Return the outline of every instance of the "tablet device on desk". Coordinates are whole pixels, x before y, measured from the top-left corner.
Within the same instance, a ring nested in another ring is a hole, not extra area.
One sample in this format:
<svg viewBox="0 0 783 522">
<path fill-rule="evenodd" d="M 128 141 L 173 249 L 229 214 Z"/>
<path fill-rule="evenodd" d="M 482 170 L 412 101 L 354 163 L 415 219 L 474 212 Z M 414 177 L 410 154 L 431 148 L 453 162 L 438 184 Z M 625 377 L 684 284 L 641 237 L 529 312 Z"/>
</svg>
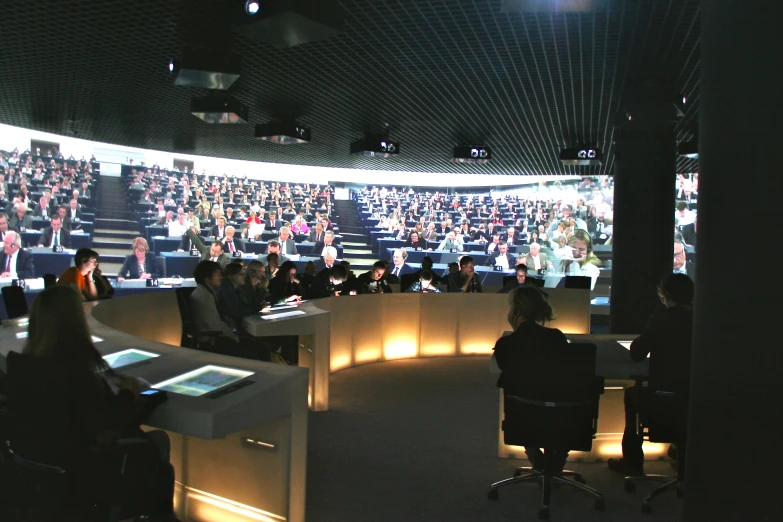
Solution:
<svg viewBox="0 0 783 522">
<path fill-rule="evenodd" d="M 161 355 L 132 348 L 111 354 L 105 355 L 103 357 L 112 369 L 115 369 L 134 364 L 158 357 Z"/>
<path fill-rule="evenodd" d="M 159 383 L 152 386 L 152 388 L 194 397 L 198 397 L 215 391 L 230 385 L 247 377 L 254 374 L 254 372 L 212 365 L 208 365 Z"/>
<path fill-rule="evenodd" d="M 296 311 L 285 312 L 277 314 L 273 314 L 264 316 L 261 318 L 265 320 L 270 320 L 288 317 L 300 315 L 306 315 L 306 313 L 297 309 Z"/>
</svg>

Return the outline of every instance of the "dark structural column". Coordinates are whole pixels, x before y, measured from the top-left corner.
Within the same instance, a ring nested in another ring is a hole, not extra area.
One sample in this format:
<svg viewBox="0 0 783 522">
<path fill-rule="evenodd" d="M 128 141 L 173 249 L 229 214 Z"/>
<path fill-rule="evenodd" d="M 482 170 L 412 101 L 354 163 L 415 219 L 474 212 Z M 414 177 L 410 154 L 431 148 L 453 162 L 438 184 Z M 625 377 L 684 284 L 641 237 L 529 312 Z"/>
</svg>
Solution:
<svg viewBox="0 0 783 522">
<path fill-rule="evenodd" d="M 762 223 L 779 223 L 781 214 L 783 130 L 783 73 L 780 21 L 783 17 L 783 2 L 766 0 L 714 1 L 701 2 L 702 21 L 699 114 L 699 189 L 697 282 L 694 315 L 694 338 L 684 521 L 780 521 L 783 505 L 781 498 L 783 438 L 783 310 L 780 263 L 781 241 L 773 241 Z M 751 269 L 737 279 L 726 275 L 747 264 L 729 260 L 743 258 L 761 270 Z M 773 244 L 772 253 L 759 250 L 755 245 Z"/>
<path fill-rule="evenodd" d="M 679 115 L 674 101 L 681 97 L 667 89 L 662 82 L 648 80 L 641 83 L 624 97 L 622 123 L 617 126 L 615 133 L 614 202 L 614 227 L 612 249 L 612 280 L 610 301 L 611 329 L 613 333 L 640 333 L 656 306 L 661 306 L 655 289 L 661 278 L 672 270 L 673 256 L 674 206 L 677 149 L 674 128 Z"/>
</svg>

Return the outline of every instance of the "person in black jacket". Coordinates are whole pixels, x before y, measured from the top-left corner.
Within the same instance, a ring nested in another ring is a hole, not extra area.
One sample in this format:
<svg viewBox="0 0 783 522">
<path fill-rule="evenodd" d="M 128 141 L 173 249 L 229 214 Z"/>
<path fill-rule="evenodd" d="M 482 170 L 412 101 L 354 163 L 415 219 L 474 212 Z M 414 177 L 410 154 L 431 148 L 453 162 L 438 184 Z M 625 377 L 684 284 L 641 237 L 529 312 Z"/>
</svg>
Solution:
<svg viewBox="0 0 783 522">
<path fill-rule="evenodd" d="M 94 452 L 91 448 L 111 444 L 121 436 L 146 437 L 150 446 L 149 456 L 159 486 L 149 493 L 159 511 L 149 515 L 173 515 L 174 472 L 168 461 L 169 440 L 164 431 L 143 434 L 137 425 L 144 420 L 139 415 L 144 409 L 138 380 L 114 372 L 93 345 L 79 295 L 71 287 L 55 286 L 46 289 L 37 297 L 31 309 L 27 342 L 22 353 L 11 353 L 8 357 L 8 374 L 4 376 L 8 409 L 9 445 L 16 455 L 68 471 L 70 481 L 63 505 L 58 504 L 52 491 L 51 506 L 21 506 L 24 511 L 53 509 L 57 510 L 57 521 L 82 519 L 71 515 L 88 506 L 91 499 L 101 501 L 100 485 L 101 475 L 95 476 L 92 465 Z M 51 520 L 42 514 L 36 520 Z M 110 383 L 118 389 L 115 394 Z"/>
<path fill-rule="evenodd" d="M 343 285 L 347 278 L 347 269 L 343 266 L 338 264 L 322 270 L 314 277 L 310 292 L 311 298 L 322 298 L 342 295 Z"/>
<path fill-rule="evenodd" d="M 271 280 L 269 284 L 267 298 L 273 305 L 282 302 L 300 301 L 304 295 L 304 291 L 300 283 L 296 277 L 296 266 L 292 261 L 287 261 L 280 266 L 275 275 Z"/>
<path fill-rule="evenodd" d="M 378 261 L 373 264 L 372 270 L 364 273 L 357 277 L 353 283 L 351 289 L 355 291 L 359 294 L 382 293 L 391 293 L 392 289 L 383 277 L 386 272 L 386 264 L 382 261 Z"/>
<path fill-rule="evenodd" d="M 532 287 L 523 287 L 512 290 L 509 296 L 510 311 L 509 309 L 508 320 L 514 330 L 512 334 L 498 339 L 494 348 L 494 357 L 502 372 L 496 386 L 504 389 L 505 395 L 524 394 L 524 384 L 527 373 L 534 371 L 539 364 L 549 364 L 557 359 L 558 350 L 567 347 L 568 342 L 562 331 L 542 326 L 554 318 L 553 310 L 542 291 Z M 534 468 L 543 469 L 543 452 L 538 448 L 525 447 L 525 450 Z M 557 454 L 558 469 L 562 469 L 568 454 Z"/>
<path fill-rule="evenodd" d="M 664 306 L 653 313 L 641 334 L 631 345 L 630 356 L 635 361 L 644 361 L 649 354 L 649 376 L 648 387 L 642 390 L 660 390 L 671 391 L 683 397 L 686 405 L 690 379 L 694 283 L 686 274 L 674 273 L 664 277 L 658 287 L 659 298 Z M 642 448 L 643 440 L 637 433 L 637 412 L 644 412 L 644 394 L 640 395 L 638 405 L 636 392 L 633 387 L 625 390 L 625 405 L 626 423 L 622 443 L 623 459 L 609 459 L 608 464 L 611 470 L 628 475 L 643 475 L 644 456 Z"/>
<path fill-rule="evenodd" d="M 133 240 L 132 246 L 133 254 L 127 256 L 118 274 L 118 281 L 121 282 L 125 279 L 140 279 L 157 278 L 159 275 L 156 266 L 156 259 L 155 254 L 149 251 L 149 247 L 147 241 L 142 237 L 138 237 Z"/>
</svg>

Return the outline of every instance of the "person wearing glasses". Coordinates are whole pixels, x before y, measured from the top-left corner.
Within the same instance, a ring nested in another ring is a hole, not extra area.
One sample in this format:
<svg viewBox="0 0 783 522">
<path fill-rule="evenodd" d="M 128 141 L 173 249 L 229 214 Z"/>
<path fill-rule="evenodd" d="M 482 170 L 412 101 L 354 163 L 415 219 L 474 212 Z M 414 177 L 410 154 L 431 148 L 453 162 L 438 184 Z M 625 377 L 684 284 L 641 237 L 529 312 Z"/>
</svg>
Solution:
<svg viewBox="0 0 783 522">
<path fill-rule="evenodd" d="M 143 280 L 158 277 L 156 266 L 155 254 L 149 251 L 149 247 L 147 241 L 142 237 L 138 237 L 133 240 L 132 246 L 133 254 L 127 256 L 118 274 L 117 280 L 121 283 L 126 279 L 139 279 Z"/>
</svg>

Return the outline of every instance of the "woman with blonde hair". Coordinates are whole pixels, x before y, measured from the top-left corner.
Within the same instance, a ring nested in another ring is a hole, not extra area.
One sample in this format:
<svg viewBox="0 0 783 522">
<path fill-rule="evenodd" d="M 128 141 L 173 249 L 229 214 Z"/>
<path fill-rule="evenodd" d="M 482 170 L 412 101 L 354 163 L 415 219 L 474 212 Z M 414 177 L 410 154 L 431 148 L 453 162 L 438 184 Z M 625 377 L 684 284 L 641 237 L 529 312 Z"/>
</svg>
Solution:
<svg viewBox="0 0 783 522">
<path fill-rule="evenodd" d="M 127 279 L 146 279 L 158 277 L 156 266 L 156 261 L 155 254 L 149 251 L 149 247 L 145 238 L 138 237 L 133 240 L 132 246 L 133 254 L 127 256 L 118 274 L 118 281 L 121 282 Z"/>
<path fill-rule="evenodd" d="M 577 276 L 584 276 L 592 278 L 591 289 L 594 289 L 597 280 L 600 274 L 600 270 L 597 265 L 599 265 L 600 261 L 593 252 L 593 247 L 591 239 L 588 233 L 581 229 L 576 229 L 569 238 L 568 245 L 571 249 L 572 253 L 572 259 L 565 259 L 562 261 L 563 267 L 563 271 L 566 275 Z"/>
</svg>

